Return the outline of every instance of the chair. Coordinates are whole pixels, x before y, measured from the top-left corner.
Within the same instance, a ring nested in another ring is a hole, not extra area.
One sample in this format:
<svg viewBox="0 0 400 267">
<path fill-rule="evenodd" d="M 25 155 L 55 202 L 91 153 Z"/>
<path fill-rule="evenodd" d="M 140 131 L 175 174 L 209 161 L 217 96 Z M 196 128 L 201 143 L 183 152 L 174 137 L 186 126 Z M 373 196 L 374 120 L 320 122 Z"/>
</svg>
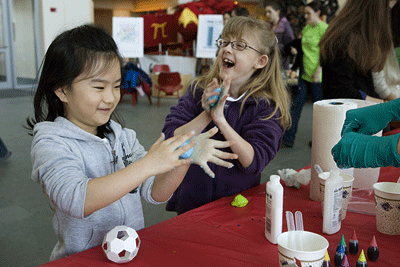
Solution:
<svg viewBox="0 0 400 267">
<path fill-rule="evenodd" d="M 181 84 L 181 78 L 179 73 L 177 72 L 161 72 L 158 77 L 156 86 L 155 87 L 158 91 L 157 96 L 158 100 L 157 102 L 157 106 L 160 106 L 161 91 L 162 91 L 168 96 L 170 96 L 174 94 L 174 92 L 177 92 L 177 97 L 180 98 L 179 93 L 179 89 L 180 91 L 183 87 Z"/>
<path fill-rule="evenodd" d="M 155 64 L 153 68 L 152 67 L 152 72 L 154 73 L 169 72 L 170 72 L 170 69 L 168 65 L 164 64 Z"/>
<path fill-rule="evenodd" d="M 146 94 L 150 104 L 152 104 L 151 96 L 152 94 L 151 89 L 152 83 L 151 79 L 144 71 L 139 68 L 132 62 L 128 62 L 121 70 L 122 77 L 121 82 L 121 95 L 120 102 L 122 101 L 124 94 L 128 94 L 132 95 L 132 105 L 135 105 L 138 99 L 138 87 L 136 86 L 141 86 L 142 90 Z"/>
</svg>

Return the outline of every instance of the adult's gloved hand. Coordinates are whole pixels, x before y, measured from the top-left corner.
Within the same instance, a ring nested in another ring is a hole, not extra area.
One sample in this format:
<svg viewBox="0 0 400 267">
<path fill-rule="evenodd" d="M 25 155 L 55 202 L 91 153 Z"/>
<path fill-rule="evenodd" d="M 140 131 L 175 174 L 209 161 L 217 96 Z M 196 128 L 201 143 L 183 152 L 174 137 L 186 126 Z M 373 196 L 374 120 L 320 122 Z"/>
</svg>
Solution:
<svg viewBox="0 0 400 267">
<path fill-rule="evenodd" d="M 396 120 L 400 120 L 400 99 L 396 99 L 382 104 L 377 104 L 370 106 L 357 109 L 348 110 L 346 113 L 346 118 L 341 132 L 342 136 L 346 133 L 350 132 L 354 132 L 371 135 L 377 133 L 383 129 L 392 121 Z"/>
<path fill-rule="evenodd" d="M 351 132 L 343 135 L 342 139 L 333 147 L 331 152 L 336 163 L 339 168 L 349 168 L 353 167 L 358 168 L 366 168 L 371 167 L 371 168 L 392 166 L 396 167 L 400 167 L 400 156 L 397 151 L 397 145 L 400 135 L 399 134 L 381 137 L 367 135 Z"/>
</svg>

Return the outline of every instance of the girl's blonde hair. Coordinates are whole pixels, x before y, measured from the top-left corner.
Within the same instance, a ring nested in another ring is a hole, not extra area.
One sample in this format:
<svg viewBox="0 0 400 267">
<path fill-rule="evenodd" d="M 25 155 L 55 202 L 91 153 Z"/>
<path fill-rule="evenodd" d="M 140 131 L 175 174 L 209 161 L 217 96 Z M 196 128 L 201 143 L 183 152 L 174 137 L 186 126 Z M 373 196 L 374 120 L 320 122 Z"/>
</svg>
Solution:
<svg viewBox="0 0 400 267">
<path fill-rule="evenodd" d="M 279 110 L 280 116 L 280 123 L 286 130 L 290 125 L 291 121 L 290 116 L 290 98 L 282 78 L 280 57 L 277 38 L 265 21 L 253 18 L 238 16 L 230 19 L 224 27 L 221 38 L 229 40 L 231 38 L 241 39 L 243 33 L 252 33 L 258 42 L 257 50 L 268 56 L 268 63 L 264 68 L 256 70 L 249 80 L 239 91 L 239 95 L 247 92 L 241 105 L 240 110 L 241 115 L 245 102 L 249 97 L 253 97 L 257 101 L 261 98 L 265 99 L 269 104 L 271 100 L 275 102 L 275 108 L 271 115 L 264 119 L 271 119 Z M 217 60 L 208 73 L 195 79 L 192 83 L 196 89 L 201 88 L 205 88 L 216 77 L 219 83 L 223 82 L 219 77 L 219 63 Z"/>
</svg>

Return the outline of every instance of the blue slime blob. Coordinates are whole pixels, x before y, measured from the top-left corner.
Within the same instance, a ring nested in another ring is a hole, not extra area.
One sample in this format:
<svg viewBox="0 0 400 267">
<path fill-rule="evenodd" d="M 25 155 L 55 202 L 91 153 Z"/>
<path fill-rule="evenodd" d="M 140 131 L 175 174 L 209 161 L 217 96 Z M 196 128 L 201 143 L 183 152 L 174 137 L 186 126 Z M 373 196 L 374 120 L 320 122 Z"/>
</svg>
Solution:
<svg viewBox="0 0 400 267">
<path fill-rule="evenodd" d="M 184 159 L 189 158 L 192 154 L 194 149 L 192 146 L 191 148 L 181 155 L 180 154 L 180 158 Z M 184 142 L 180 147 L 187 145 L 190 141 L 191 140 L 188 140 Z"/>
<path fill-rule="evenodd" d="M 208 98 L 208 101 L 215 99 L 217 99 L 217 101 L 213 103 L 210 104 L 210 107 L 214 107 L 218 102 L 220 95 L 214 95 L 216 96 L 212 96 Z M 221 88 L 218 88 L 214 89 L 214 92 L 218 92 L 221 93 Z"/>
</svg>

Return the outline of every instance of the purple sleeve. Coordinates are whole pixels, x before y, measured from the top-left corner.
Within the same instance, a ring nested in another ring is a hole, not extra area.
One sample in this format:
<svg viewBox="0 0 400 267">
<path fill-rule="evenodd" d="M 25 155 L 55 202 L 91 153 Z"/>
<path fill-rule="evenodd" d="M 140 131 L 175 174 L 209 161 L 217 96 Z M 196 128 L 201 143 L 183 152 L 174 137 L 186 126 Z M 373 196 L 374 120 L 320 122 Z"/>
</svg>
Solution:
<svg viewBox="0 0 400 267">
<path fill-rule="evenodd" d="M 291 23 L 287 21 L 285 24 L 285 29 L 283 39 L 283 45 L 285 46 L 293 41 L 295 38 L 293 30 L 290 24 Z"/>
<path fill-rule="evenodd" d="M 195 98 L 193 95 L 192 86 L 189 86 L 188 91 L 181 97 L 176 105 L 171 107 L 170 112 L 166 117 L 164 126 L 162 131 L 165 135 L 166 139 L 174 136 L 174 131 L 181 126 L 189 122 L 199 115 L 203 110 L 201 106 L 201 100 L 202 90 L 197 90 Z"/>
<path fill-rule="evenodd" d="M 279 111 L 271 118 L 267 120 L 261 118 L 269 117 L 275 107 L 268 106 L 267 101 L 261 101 L 256 107 L 252 116 L 252 121 L 244 126 L 240 134 L 245 140 L 251 144 L 254 150 L 254 159 L 250 166 L 243 168 L 243 166 L 239 166 L 242 171 L 246 173 L 260 174 L 269 163 L 276 155 L 279 149 L 283 134 L 283 129 L 279 122 Z"/>
</svg>

